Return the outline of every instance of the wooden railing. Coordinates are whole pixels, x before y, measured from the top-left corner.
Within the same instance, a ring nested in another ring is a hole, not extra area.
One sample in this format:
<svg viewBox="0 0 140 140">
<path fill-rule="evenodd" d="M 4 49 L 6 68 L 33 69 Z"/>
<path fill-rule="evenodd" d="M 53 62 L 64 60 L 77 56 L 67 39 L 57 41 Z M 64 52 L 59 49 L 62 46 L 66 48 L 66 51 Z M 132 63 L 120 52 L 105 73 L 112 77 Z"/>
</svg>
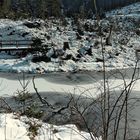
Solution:
<svg viewBox="0 0 140 140">
<path fill-rule="evenodd" d="M 33 42 L 32 40 L 0 40 L 0 43 L 1 47 L 6 46 L 13 46 L 11 45 L 19 46 L 23 45 L 27 46 L 30 45 L 30 47 Z"/>
<path fill-rule="evenodd" d="M 31 40 L 0 40 L 0 50 L 25 50 L 30 48 L 31 49 L 32 49 L 32 45 L 33 41 Z"/>
</svg>

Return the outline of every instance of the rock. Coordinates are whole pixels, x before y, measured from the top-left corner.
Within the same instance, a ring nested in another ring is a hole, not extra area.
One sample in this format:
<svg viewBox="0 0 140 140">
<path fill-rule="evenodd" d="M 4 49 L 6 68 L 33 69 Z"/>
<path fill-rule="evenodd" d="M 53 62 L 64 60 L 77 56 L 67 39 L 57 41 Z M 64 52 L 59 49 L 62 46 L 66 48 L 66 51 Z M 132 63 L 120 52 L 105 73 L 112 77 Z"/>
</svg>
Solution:
<svg viewBox="0 0 140 140">
<path fill-rule="evenodd" d="M 52 60 L 48 57 L 46 56 L 35 56 L 32 58 L 32 62 L 34 62 L 34 63 L 43 61 L 46 62 L 50 62 Z"/>
<path fill-rule="evenodd" d="M 40 47 L 42 44 L 42 40 L 39 38 L 34 38 L 32 39 L 33 43 L 31 45 L 34 47 Z"/>
<path fill-rule="evenodd" d="M 84 27 L 85 31 L 89 31 L 90 27 L 89 23 L 87 21 L 84 25 Z"/>
<path fill-rule="evenodd" d="M 118 56 L 120 55 L 120 54 L 119 52 L 114 55 Z"/>
<path fill-rule="evenodd" d="M 7 30 L 9 30 L 13 27 L 8 27 Z"/>
<path fill-rule="evenodd" d="M 10 36 L 15 34 L 15 30 L 14 30 L 8 34 Z"/>
<path fill-rule="evenodd" d="M 78 34 L 80 33 L 76 33 L 77 39 L 77 40 L 81 40 L 83 38 Z"/>
<path fill-rule="evenodd" d="M 76 58 L 77 57 L 79 60 L 82 56 L 79 54 L 77 54 Z"/>
<path fill-rule="evenodd" d="M 54 49 L 54 52 L 51 56 L 51 58 L 55 58 L 54 59 L 58 58 L 58 55 Z"/>
<path fill-rule="evenodd" d="M 70 49 L 69 44 L 69 42 L 64 42 L 63 45 L 63 50 L 66 51 L 68 49 Z"/>
<path fill-rule="evenodd" d="M 75 62 L 77 62 L 81 59 L 73 57 L 72 57 L 72 60 Z"/>
<path fill-rule="evenodd" d="M 73 58 L 72 54 L 67 54 L 66 56 L 61 59 L 63 60 L 69 60 Z"/>
<path fill-rule="evenodd" d="M 58 55 L 59 56 L 63 56 L 65 54 L 65 50 L 61 49 L 57 49 L 56 52 Z"/>
<path fill-rule="evenodd" d="M 140 29 L 138 29 L 135 31 L 138 36 L 140 36 Z"/>
<path fill-rule="evenodd" d="M 57 27 L 57 31 L 62 32 L 60 28 L 61 27 Z"/>
<path fill-rule="evenodd" d="M 92 47 L 91 47 L 86 51 L 86 55 L 87 54 L 91 56 L 93 55 L 92 52 Z"/>
<path fill-rule="evenodd" d="M 96 62 L 103 62 L 103 59 L 100 58 L 96 58 Z"/>
<path fill-rule="evenodd" d="M 48 41 L 49 40 L 52 38 L 50 36 L 45 34 L 45 35 Z"/>
<path fill-rule="evenodd" d="M 22 34 L 22 37 L 24 37 L 30 33 L 26 32 Z"/>
<path fill-rule="evenodd" d="M 84 31 L 80 29 L 77 29 L 78 34 L 82 36 L 84 35 Z"/>
<path fill-rule="evenodd" d="M 24 23 L 23 24 L 29 28 L 37 28 L 41 27 L 41 24 L 40 23 L 36 21 L 34 22 L 27 21 Z"/>
</svg>

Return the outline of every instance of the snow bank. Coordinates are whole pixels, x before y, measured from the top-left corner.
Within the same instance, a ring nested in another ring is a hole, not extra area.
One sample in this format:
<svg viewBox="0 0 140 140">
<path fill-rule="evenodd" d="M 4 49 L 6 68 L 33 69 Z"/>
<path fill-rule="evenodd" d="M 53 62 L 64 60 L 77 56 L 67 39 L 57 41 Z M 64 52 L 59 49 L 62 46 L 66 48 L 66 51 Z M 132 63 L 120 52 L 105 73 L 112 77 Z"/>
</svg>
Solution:
<svg viewBox="0 0 140 140">
<path fill-rule="evenodd" d="M 80 132 L 76 127 L 77 126 L 71 125 L 59 126 L 55 126 L 40 122 L 40 121 L 33 119 L 29 119 L 26 117 L 20 117 L 16 115 L 10 114 L 0 114 L 0 135 L 1 133 L 0 139 L 3 140 L 30 140 L 31 133 L 29 136 L 29 132 L 30 133 L 28 130 L 30 126 L 27 124 L 30 122 L 36 122 L 36 124 L 40 124 L 41 125 L 39 129 L 38 127 L 38 132 L 37 136 L 34 137 L 35 140 L 51 140 L 49 139 L 58 140 L 58 139 L 65 140 L 84 140 L 86 139 L 91 140 L 91 138 L 89 134 L 84 132 Z"/>
<path fill-rule="evenodd" d="M 30 140 L 28 136 L 27 135 L 27 131 L 26 129 L 27 125 L 21 121 L 17 119 L 13 118 L 16 117 L 11 114 L 0 114 L 0 128 L 1 140 L 6 140 L 4 139 L 9 140 Z"/>
</svg>

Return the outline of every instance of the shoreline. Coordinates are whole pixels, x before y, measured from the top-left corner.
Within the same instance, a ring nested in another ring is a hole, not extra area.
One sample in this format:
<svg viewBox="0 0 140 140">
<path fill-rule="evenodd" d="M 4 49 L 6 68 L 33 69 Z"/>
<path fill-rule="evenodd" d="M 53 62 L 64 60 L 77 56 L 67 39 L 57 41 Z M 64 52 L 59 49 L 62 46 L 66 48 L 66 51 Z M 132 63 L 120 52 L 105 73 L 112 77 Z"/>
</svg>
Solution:
<svg viewBox="0 0 140 140">
<path fill-rule="evenodd" d="M 26 78 L 35 76 L 35 77 L 39 78 L 51 76 L 65 76 L 76 75 L 80 75 L 82 76 L 84 74 L 89 75 L 96 74 L 100 75 L 104 72 L 101 70 L 80 70 L 78 71 L 65 71 L 67 72 L 61 71 L 55 71 L 43 73 L 34 73 L 22 72 L 18 73 L 14 72 L 6 72 L 0 71 L 0 77 L 14 80 L 12 77 L 16 76 L 15 79 L 16 80 L 17 78 L 18 80 L 17 75 L 21 76 L 25 75 L 26 77 Z M 106 74 L 119 72 L 123 72 L 124 71 L 128 73 L 131 73 L 132 69 L 133 70 L 135 69 L 131 67 L 129 68 L 114 69 L 108 70 L 107 69 Z M 136 70 L 139 70 L 139 68 L 136 68 Z M 9 75 L 10 77 L 8 77 Z"/>
</svg>

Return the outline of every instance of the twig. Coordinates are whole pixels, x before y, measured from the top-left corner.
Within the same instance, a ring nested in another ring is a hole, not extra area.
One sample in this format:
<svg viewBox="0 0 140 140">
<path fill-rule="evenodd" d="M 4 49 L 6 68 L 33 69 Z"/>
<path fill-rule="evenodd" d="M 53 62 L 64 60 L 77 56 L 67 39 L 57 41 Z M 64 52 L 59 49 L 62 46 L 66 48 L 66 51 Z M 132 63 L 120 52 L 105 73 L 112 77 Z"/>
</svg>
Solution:
<svg viewBox="0 0 140 140">
<path fill-rule="evenodd" d="M 38 91 L 36 87 L 35 83 L 34 79 L 35 81 L 35 75 L 32 80 L 33 86 L 36 93 L 38 97 L 42 104 L 47 104 L 47 106 L 51 106 L 46 100 L 42 98 Z"/>
</svg>

